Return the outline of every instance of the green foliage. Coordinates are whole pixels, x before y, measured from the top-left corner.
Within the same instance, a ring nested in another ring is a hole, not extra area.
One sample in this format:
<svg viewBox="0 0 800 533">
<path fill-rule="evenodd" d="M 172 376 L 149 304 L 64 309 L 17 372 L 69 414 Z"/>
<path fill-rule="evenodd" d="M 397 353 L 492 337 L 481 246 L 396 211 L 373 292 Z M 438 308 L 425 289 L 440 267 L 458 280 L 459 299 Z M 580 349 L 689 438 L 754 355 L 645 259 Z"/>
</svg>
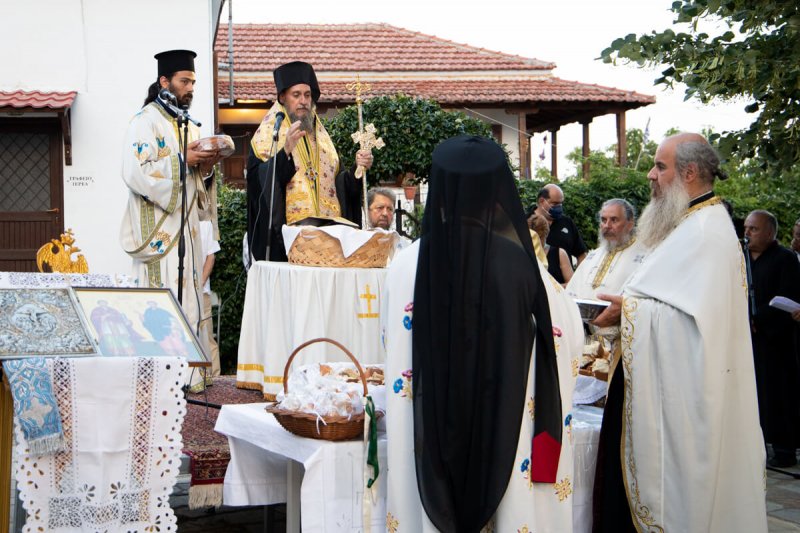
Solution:
<svg viewBox="0 0 800 533">
<path fill-rule="evenodd" d="M 685 83 L 686 99 L 695 98 L 705 103 L 715 100 L 741 100 L 744 111 L 756 114 L 751 125 L 743 130 L 714 135 L 723 158 L 739 157 L 745 159 L 754 158 L 759 169 L 781 172 L 791 170 L 800 160 L 800 63 L 796 60 L 800 52 L 800 9 L 797 3 L 769 0 L 675 0 L 670 8 L 675 14 L 675 25 L 662 31 L 639 35 L 631 34 L 613 41 L 601 55 L 605 63 L 621 61 L 651 67 L 666 67 L 654 84 L 673 87 L 675 83 Z M 698 30 L 698 24 L 704 19 L 726 25 L 728 29 L 714 36 Z"/>
<path fill-rule="evenodd" d="M 598 230 L 598 222 L 597 215 L 603 202 L 612 198 L 622 198 L 631 202 L 639 214 L 649 200 L 650 188 L 646 177 L 641 173 L 631 173 L 624 177 L 606 174 L 593 174 L 591 180 L 587 181 L 576 178 L 571 178 L 560 184 L 564 192 L 565 199 L 564 204 L 565 211 L 575 223 L 579 230 L 580 234 L 590 249 L 596 247 Z"/>
<path fill-rule="evenodd" d="M 414 205 L 414 210 L 412 215 L 416 221 L 411 219 L 412 218 L 405 217 L 403 221 L 403 228 L 404 230 L 412 241 L 417 239 L 421 234 L 422 226 L 422 222 L 424 214 L 425 206 L 426 205 L 418 203 Z"/>
<path fill-rule="evenodd" d="M 575 174 L 559 184 L 565 195 L 564 211 L 575 221 L 584 240 L 591 249 L 597 243 L 597 212 L 604 201 L 611 198 L 622 198 L 632 202 L 639 214 L 649 200 L 650 190 L 646 176 L 651 167 L 657 144 L 649 141 L 642 146 L 643 136 L 641 130 L 632 129 L 627 132 L 628 156 L 628 167 L 621 169 L 615 165 L 616 146 L 612 145 L 605 150 L 591 151 L 590 156 L 590 180 L 584 181 L 581 177 L 581 165 L 583 159 L 578 148 L 568 155 L 568 159 L 577 165 Z M 781 173 L 765 172 L 754 161 L 744 161 L 734 153 L 723 167 L 731 179 L 716 182 L 715 192 L 732 204 L 735 220 L 740 227 L 750 210 L 765 209 L 771 212 L 779 219 L 779 239 L 784 246 L 789 244 L 794 223 L 800 215 L 800 170 L 792 170 Z M 520 181 L 518 185 L 523 204 L 527 209 L 535 204 L 538 191 L 545 183 L 552 182 L 549 176 L 541 176 L 546 179 Z M 642 153 L 637 170 L 633 169 L 637 155 L 640 149 Z M 704 131 L 702 135 L 714 138 L 713 131 Z"/>
<path fill-rule="evenodd" d="M 718 182 L 715 186 L 715 191 L 731 203 L 734 213 L 734 220 L 742 222 L 753 209 L 765 209 L 777 217 L 779 226 L 778 239 L 781 244 L 788 247 L 792 237 L 792 230 L 795 222 L 800 216 L 800 172 L 796 170 L 779 173 L 766 173 L 754 168 L 753 163 L 745 164 L 735 161 L 728 164 L 726 169 L 731 179 Z"/>
<path fill-rule="evenodd" d="M 221 250 L 216 254 L 214 269 L 212 275 L 212 285 L 220 300 L 221 306 L 219 317 L 221 321 L 219 342 L 220 350 L 220 360 L 223 374 L 235 372 L 238 353 L 238 347 L 245 292 L 246 274 L 242 262 L 242 240 L 247 227 L 247 207 L 245 191 L 221 185 L 218 195 L 218 220 Z"/>
<path fill-rule="evenodd" d="M 414 173 L 417 182 L 427 180 L 433 150 L 441 141 L 454 136 L 465 134 L 491 137 L 491 128 L 488 124 L 459 112 L 444 111 L 435 101 L 398 94 L 392 97 L 384 96 L 370 99 L 363 103 L 362 115 L 364 123 L 373 123 L 379 136 L 383 139 L 386 145 L 382 150 L 374 150 L 374 163 L 368 175 L 369 184 L 374 185 L 380 182 L 395 182 L 407 173 Z M 353 142 L 351 135 L 358 130 L 358 113 L 355 105 L 342 110 L 335 116 L 323 121 L 339 155 L 343 169 L 353 165 L 358 146 Z"/>
</svg>

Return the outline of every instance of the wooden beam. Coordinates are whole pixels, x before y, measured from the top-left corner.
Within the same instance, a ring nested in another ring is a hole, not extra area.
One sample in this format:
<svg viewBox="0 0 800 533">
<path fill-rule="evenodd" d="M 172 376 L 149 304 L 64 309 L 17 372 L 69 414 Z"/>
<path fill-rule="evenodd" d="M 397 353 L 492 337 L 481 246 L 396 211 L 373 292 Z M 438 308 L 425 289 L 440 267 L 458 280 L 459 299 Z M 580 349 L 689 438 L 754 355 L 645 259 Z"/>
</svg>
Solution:
<svg viewBox="0 0 800 533">
<path fill-rule="evenodd" d="M 212 55 L 213 73 L 213 99 L 214 103 L 213 118 L 213 130 L 216 135 L 221 132 L 219 124 L 219 98 L 218 75 L 219 70 L 218 61 L 218 52 L 214 51 Z"/>
<path fill-rule="evenodd" d="M 555 129 L 550 131 L 551 141 L 551 174 L 554 178 L 558 178 L 558 151 L 557 134 L 558 130 Z"/>
<path fill-rule="evenodd" d="M 588 181 L 590 176 L 590 164 L 588 159 L 590 155 L 590 144 L 589 127 L 590 121 L 582 122 L 583 137 L 582 150 L 583 161 L 582 168 L 582 178 L 586 181 Z"/>
<path fill-rule="evenodd" d="M 526 135 L 527 129 L 526 124 L 527 116 L 524 112 L 518 114 L 518 123 L 519 159 L 520 175 L 521 179 L 531 179 L 529 166 L 528 155 L 530 149 L 529 137 Z"/>
<path fill-rule="evenodd" d="M 0 531 L 6 531 L 10 523 L 10 515 L 12 464 L 13 422 L 13 400 L 7 380 L 4 373 L 0 378 Z M 22 503 L 17 501 L 16 506 Z"/>
<path fill-rule="evenodd" d="M 66 108 L 59 111 L 59 116 L 62 132 L 64 148 L 64 160 L 66 166 L 71 166 L 72 164 L 71 118 L 70 108 Z"/>
<path fill-rule="evenodd" d="M 535 107 L 523 105 L 515 104 L 506 104 L 504 107 L 505 113 L 511 115 L 517 115 L 523 113 L 529 115 L 535 114 L 539 112 L 539 107 Z M 466 107 L 478 107 L 476 106 L 471 106 L 467 105 Z"/>
<path fill-rule="evenodd" d="M 626 116 L 624 111 L 616 114 L 617 145 L 617 163 L 619 167 L 624 168 L 627 164 L 627 149 L 626 126 Z"/>
</svg>

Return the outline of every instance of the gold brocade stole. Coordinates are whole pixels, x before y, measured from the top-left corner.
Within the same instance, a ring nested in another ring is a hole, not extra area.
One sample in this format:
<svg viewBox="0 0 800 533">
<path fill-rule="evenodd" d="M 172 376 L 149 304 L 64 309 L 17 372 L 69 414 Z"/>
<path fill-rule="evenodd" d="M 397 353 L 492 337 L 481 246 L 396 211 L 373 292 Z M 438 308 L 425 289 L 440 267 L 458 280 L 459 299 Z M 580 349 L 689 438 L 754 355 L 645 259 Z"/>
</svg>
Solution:
<svg viewBox="0 0 800 533">
<path fill-rule="evenodd" d="M 319 118 L 315 115 L 315 142 L 298 142 L 292 154 L 296 171 L 286 187 L 286 223 L 291 224 L 307 218 L 316 216 L 341 217 L 341 209 L 336 194 L 335 179 L 339 169 L 339 159 L 334 146 Z M 276 112 L 281 111 L 286 112 L 282 105 L 276 102 L 266 115 L 251 141 L 253 151 L 263 162 L 269 158 Z M 287 118 L 281 125 L 274 154 L 283 148 L 290 124 Z"/>
<path fill-rule="evenodd" d="M 634 237 L 624 246 L 606 254 L 602 261 L 592 282 L 592 288 L 596 289 L 601 285 L 611 266 L 616 256 L 623 251 L 635 243 L 636 239 Z"/>
<path fill-rule="evenodd" d="M 703 208 L 723 203 L 722 202 L 722 198 L 718 196 L 714 196 L 697 204 L 688 208 L 683 218 L 687 217 L 694 212 L 699 210 Z"/>
<path fill-rule="evenodd" d="M 543 248 L 541 241 L 538 234 L 532 230 L 528 229 L 532 239 L 534 251 L 537 258 L 547 269 L 549 267 L 546 253 Z"/>
</svg>

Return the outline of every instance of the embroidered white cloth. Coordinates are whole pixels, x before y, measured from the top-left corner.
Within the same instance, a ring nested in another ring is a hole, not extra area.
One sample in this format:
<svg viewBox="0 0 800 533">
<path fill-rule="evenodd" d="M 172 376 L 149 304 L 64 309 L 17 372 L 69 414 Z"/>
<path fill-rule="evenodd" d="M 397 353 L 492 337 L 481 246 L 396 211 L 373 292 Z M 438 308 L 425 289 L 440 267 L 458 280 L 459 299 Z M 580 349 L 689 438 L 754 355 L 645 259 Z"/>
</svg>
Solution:
<svg viewBox="0 0 800 533">
<path fill-rule="evenodd" d="M 264 410 L 265 404 L 223 405 L 214 430 L 228 436 L 231 458 L 225 477 L 224 505 L 265 505 L 287 501 L 287 459 L 302 463 L 304 471 L 300 492 L 302 530 L 317 532 L 363 531 L 362 527 L 364 483 L 364 446 L 361 440 L 335 442 L 299 437 L 283 429 L 271 414 Z M 386 532 L 385 513 L 386 479 L 386 435 L 378 433 L 378 455 L 381 471 L 375 485 L 376 500 L 370 509 L 370 526 L 367 531 Z"/>
<path fill-rule="evenodd" d="M 78 274 L 15 272 L 0 272 L 0 288 L 56 288 L 72 286 L 77 287 L 132 287 L 134 283 L 130 276 L 122 274 Z"/>
<path fill-rule="evenodd" d="M 550 307 L 557 360 L 564 428 L 556 483 L 531 483 L 530 478 L 530 449 L 533 427 L 534 364 L 528 377 L 527 394 L 529 400 L 519 408 L 525 413 L 521 418 L 520 434 L 515 462 L 505 494 L 488 529 L 499 532 L 518 531 L 573 532 L 573 494 L 577 481 L 573 466 L 572 394 L 577 376 L 582 344 L 582 325 L 577 306 L 560 285 L 539 265 Z M 421 503 L 416 475 L 412 393 L 413 388 L 412 363 L 412 331 L 415 276 L 419 245 L 417 241 L 399 253 L 390 267 L 386 284 L 383 314 L 383 327 L 387 358 L 385 365 L 388 454 L 385 472 L 387 485 L 386 530 L 395 533 L 436 531 Z"/>
<path fill-rule="evenodd" d="M 168 500 L 178 474 L 181 445 L 180 431 L 185 411 L 185 402 L 180 387 L 186 367 L 185 359 L 171 357 L 145 358 L 113 357 L 57 358 L 47 360 L 55 396 L 61 416 L 66 449 L 51 455 L 33 458 L 22 440 L 20 425 L 15 422 L 17 464 L 16 479 L 28 518 L 23 532 L 46 531 L 56 533 L 92 531 L 175 531 L 176 519 Z"/>
<path fill-rule="evenodd" d="M 266 394 L 275 395 L 281 390 L 285 364 L 292 351 L 303 342 L 319 337 L 328 337 L 341 343 L 351 351 L 361 364 L 384 363 L 384 355 L 380 339 L 379 312 L 386 269 L 309 267 L 284 263 L 257 261 L 249 270 L 242 321 L 237 366 L 237 387 L 261 390 Z M 326 343 L 318 343 L 310 346 L 299 353 L 292 363 L 293 368 L 313 362 L 346 361 L 346 356 L 339 349 Z"/>
</svg>

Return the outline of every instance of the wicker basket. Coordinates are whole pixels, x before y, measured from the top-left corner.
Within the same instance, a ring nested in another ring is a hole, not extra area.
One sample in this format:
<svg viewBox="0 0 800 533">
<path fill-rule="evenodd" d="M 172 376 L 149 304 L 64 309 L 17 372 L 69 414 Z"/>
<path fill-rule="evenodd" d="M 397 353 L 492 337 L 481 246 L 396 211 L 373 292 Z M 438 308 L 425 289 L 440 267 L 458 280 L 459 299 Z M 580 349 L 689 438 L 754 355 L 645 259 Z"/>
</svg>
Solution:
<svg viewBox="0 0 800 533">
<path fill-rule="evenodd" d="M 309 266 L 362 268 L 382 268 L 387 266 L 394 247 L 394 234 L 376 233 L 364 244 L 348 257 L 344 257 L 339 240 L 316 228 L 310 227 L 301 230 L 294 241 L 288 253 L 288 259 L 290 263 Z"/>
<path fill-rule="evenodd" d="M 266 411 L 272 413 L 280 424 L 288 431 L 299 436 L 323 440 L 335 441 L 352 440 L 362 437 L 365 417 L 364 412 L 350 417 L 338 416 L 331 416 L 319 417 L 315 414 L 305 413 L 281 409 L 275 404 L 266 406 Z M 353 354 L 337 341 L 326 338 L 317 338 L 306 342 L 297 347 L 290 356 L 285 366 L 283 378 L 284 394 L 288 393 L 288 379 L 289 369 L 293 359 L 300 350 L 312 344 L 323 342 L 327 342 L 340 348 L 352 361 L 358 370 L 363 387 L 363 395 L 367 397 L 368 391 L 366 377 L 362 367 Z M 318 421 L 320 417 L 325 423 Z"/>
</svg>

